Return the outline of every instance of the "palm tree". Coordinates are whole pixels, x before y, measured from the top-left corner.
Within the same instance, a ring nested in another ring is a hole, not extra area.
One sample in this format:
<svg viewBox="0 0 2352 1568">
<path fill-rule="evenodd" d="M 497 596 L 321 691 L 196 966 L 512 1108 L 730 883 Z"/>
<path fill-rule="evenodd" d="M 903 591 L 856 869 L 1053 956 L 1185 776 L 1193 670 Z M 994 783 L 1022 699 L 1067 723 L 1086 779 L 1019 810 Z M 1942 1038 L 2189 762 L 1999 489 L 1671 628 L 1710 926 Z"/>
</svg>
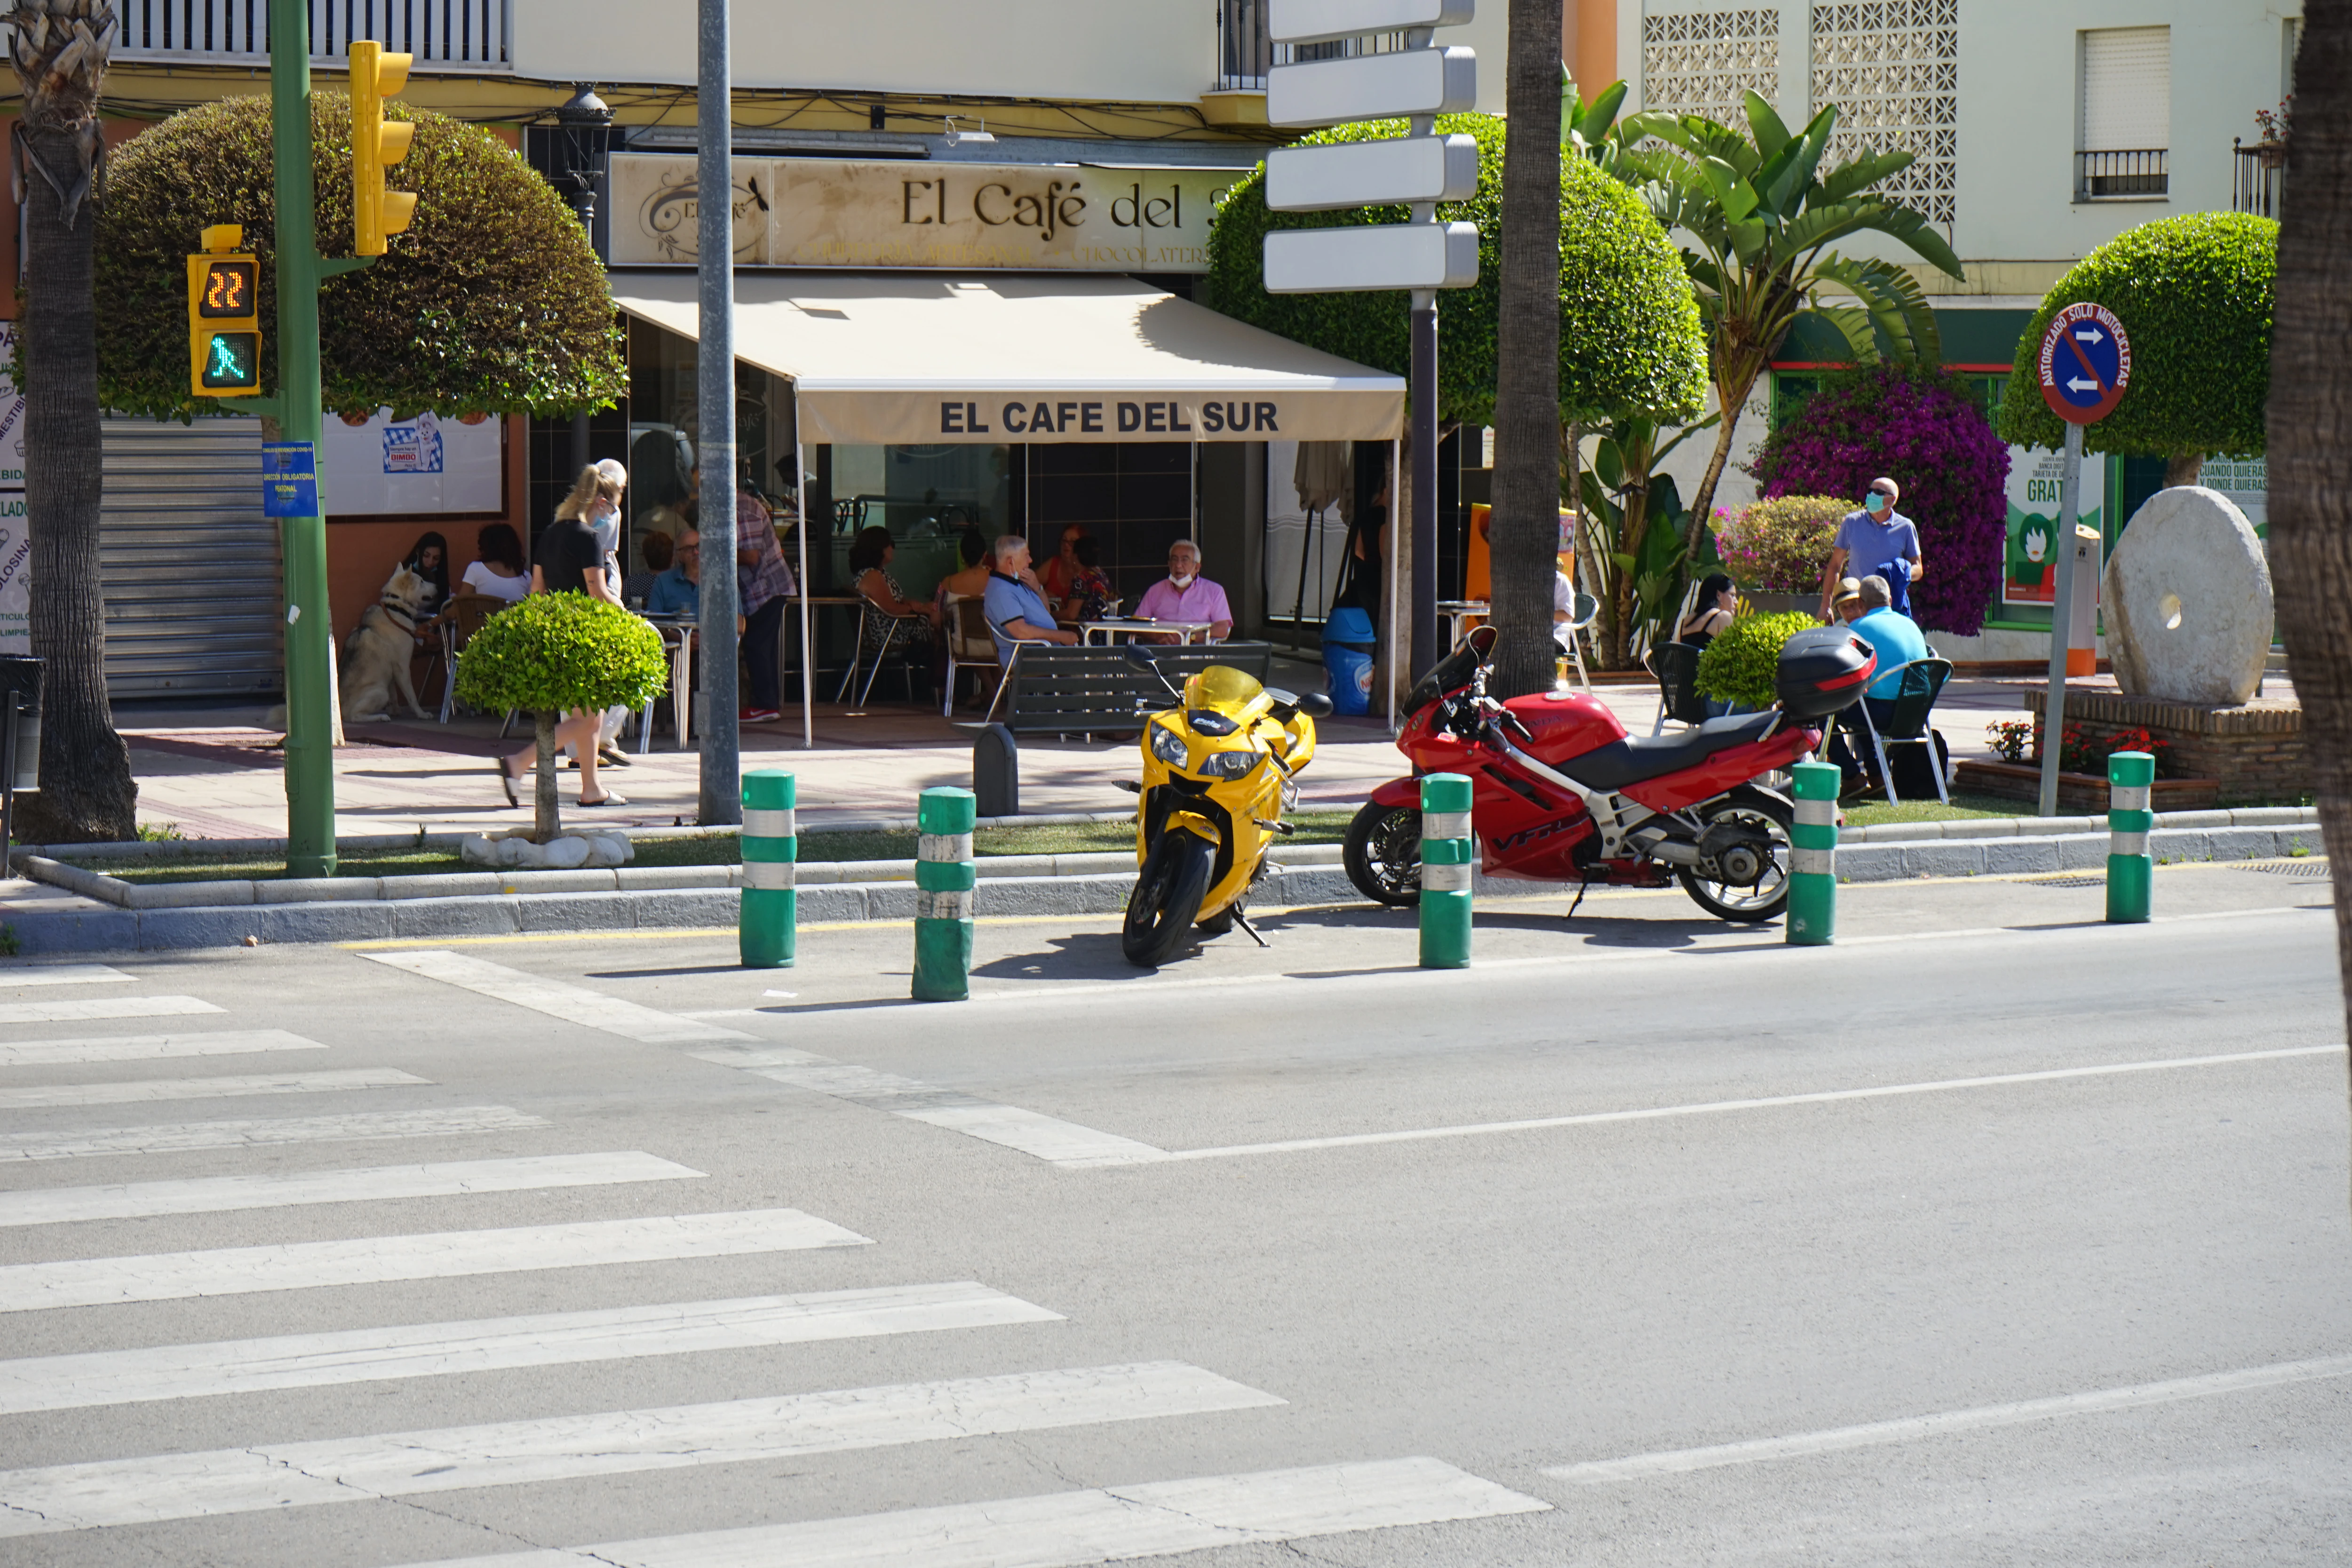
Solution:
<svg viewBox="0 0 2352 1568">
<path fill-rule="evenodd" d="M 1820 174 L 1839 111 L 1827 105 L 1795 136 L 1759 94 L 1746 95 L 1747 134 L 1700 115 L 1633 117 L 1625 127 L 1668 144 L 1623 150 L 1614 172 L 1643 185 L 1660 224 L 1697 242 L 1683 250 L 1710 336 L 1710 369 L 1721 416 L 1715 448 L 1690 509 L 1685 543 L 1696 552 L 1748 394 L 1800 312 L 1812 309 L 1840 328 L 1857 363 L 1877 363 L 1882 334 L 1899 358 L 1935 363 L 1940 351 L 1932 310 L 1916 279 L 1897 263 L 1844 258 L 1828 247 L 1849 236 L 1875 233 L 1895 240 L 1956 279 L 1965 278 L 1959 260 L 1923 214 L 1869 190 L 1915 160 L 1908 151 L 1870 153 Z"/>
<path fill-rule="evenodd" d="M 31 538 L 31 651 L 44 660 L 41 789 L 25 810 L 26 837 L 48 843 L 134 838 L 136 791 L 124 743 L 112 726 L 104 676 L 104 609 L 100 589 L 99 530 L 102 479 L 92 278 L 94 223 L 90 199 L 104 152 L 98 106 L 118 24 L 108 0 L 18 0 L 13 14 L 12 61 L 24 100 L 16 148 L 26 204 L 23 339 L 26 508 Z"/>
<path fill-rule="evenodd" d="M 1490 542 L 1494 619 L 1499 635 L 1495 674 L 1498 693 L 1507 696 L 1542 689 L 1553 679 L 1552 561 L 1557 552 L 1559 470 L 1560 65 L 1561 8 L 1555 0 L 1510 0 L 1505 89 L 1508 113 L 1505 145 L 1495 426 L 1496 452 Z"/>
<path fill-rule="evenodd" d="M 2352 635 L 2340 610 L 2352 592 L 2352 364 L 2343 352 L 2344 321 L 2352 318 L 2352 8 L 2339 3 L 2309 6 L 2296 65 L 2294 133 L 2289 142 L 2280 224 L 2268 409 L 2269 512 L 2274 580 L 2295 695 L 2305 712 L 2319 817 L 2329 854 L 2338 865 L 2352 858 Z M 2352 996 L 2352 883 L 2339 879 L 2336 891 L 2339 962 Z"/>
</svg>

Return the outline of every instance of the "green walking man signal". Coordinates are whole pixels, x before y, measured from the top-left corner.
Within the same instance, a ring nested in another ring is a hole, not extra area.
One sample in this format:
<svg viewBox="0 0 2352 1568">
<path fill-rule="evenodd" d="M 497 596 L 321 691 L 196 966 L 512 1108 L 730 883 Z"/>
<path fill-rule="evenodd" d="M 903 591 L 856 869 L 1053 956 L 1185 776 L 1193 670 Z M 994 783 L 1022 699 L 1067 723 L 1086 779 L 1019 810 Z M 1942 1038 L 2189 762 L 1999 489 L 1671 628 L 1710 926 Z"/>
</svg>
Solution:
<svg viewBox="0 0 2352 1568">
<path fill-rule="evenodd" d="M 202 231 L 204 252 L 187 257 L 192 392 L 200 396 L 220 397 L 259 395 L 261 335 L 258 325 L 258 266 L 256 255 L 236 253 L 242 239 L 241 225 L 215 225 Z"/>
</svg>

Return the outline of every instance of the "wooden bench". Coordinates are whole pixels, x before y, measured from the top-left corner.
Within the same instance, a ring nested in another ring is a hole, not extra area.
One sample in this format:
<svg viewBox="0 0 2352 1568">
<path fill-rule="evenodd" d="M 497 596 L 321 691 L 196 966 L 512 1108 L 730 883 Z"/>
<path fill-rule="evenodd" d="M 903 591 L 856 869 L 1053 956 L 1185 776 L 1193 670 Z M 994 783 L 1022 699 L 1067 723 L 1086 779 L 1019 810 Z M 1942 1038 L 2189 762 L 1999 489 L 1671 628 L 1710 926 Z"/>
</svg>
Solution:
<svg viewBox="0 0 2352 1568">
<path fill-rule="evenodd" d="M 990 716 L 1018 733 L 1089 734 L 1131 732 L 1141 728 L 1141 714 L 1171 706 L 1175 700 L 1151 674 L 1132 664 L 1122 648 L 1022 643 L 1000 694 L 1001 716 L 993 705 Z M 1186 677 L 1211 664 L 1236 668 L 1264 683 L 1270 676 L 1273 648 L 1265 642 L 1229 642 L 1222 644 L 1166 646 L 1156 649 L 1160 668 L 1180 688 Z"/>
</svg>

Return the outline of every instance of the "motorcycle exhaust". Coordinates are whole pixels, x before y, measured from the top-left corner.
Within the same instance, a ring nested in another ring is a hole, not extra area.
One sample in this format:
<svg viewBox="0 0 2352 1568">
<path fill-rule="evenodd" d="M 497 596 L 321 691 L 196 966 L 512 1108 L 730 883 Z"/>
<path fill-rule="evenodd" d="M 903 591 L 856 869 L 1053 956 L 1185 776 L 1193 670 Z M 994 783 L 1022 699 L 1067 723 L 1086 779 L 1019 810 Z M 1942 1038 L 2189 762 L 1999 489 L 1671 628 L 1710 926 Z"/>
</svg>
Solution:
<svg viewBox="0 0 2352 1568">
<path fill-rule="evenodd" d="M 1650 827 L 1639 829 L 1628 836 L 1628 842 L 1648 857 L 1677 867 L 1696 868 L 1701 864 L 1701 855 L 1698 847 L 1691 842 L 1671 838 L 1662 828 Z"/>
</svg>

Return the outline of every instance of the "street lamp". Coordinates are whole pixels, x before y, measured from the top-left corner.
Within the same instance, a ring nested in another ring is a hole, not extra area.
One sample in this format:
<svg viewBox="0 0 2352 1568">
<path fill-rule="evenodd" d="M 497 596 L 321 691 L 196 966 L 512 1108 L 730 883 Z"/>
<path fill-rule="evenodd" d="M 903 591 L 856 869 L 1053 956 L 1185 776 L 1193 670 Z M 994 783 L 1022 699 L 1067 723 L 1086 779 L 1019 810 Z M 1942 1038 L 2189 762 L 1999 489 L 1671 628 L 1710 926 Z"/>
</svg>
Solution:
<svg viewBox="0 0 2352 1568">
<path fill-rule="evenodd" d="M 575 83 L 572 96 L 556 110 L 559 131 L 555 162 L 559 170 L 558 181 L 594 247 L 596 194 L 605 169 L 609 131 L 614 113 L 589 83 Z M 590 463 L 590 414 L 584 409 L 573 415 L 572 435 L 572 468 L 574 476 Z"/>
</svg>

